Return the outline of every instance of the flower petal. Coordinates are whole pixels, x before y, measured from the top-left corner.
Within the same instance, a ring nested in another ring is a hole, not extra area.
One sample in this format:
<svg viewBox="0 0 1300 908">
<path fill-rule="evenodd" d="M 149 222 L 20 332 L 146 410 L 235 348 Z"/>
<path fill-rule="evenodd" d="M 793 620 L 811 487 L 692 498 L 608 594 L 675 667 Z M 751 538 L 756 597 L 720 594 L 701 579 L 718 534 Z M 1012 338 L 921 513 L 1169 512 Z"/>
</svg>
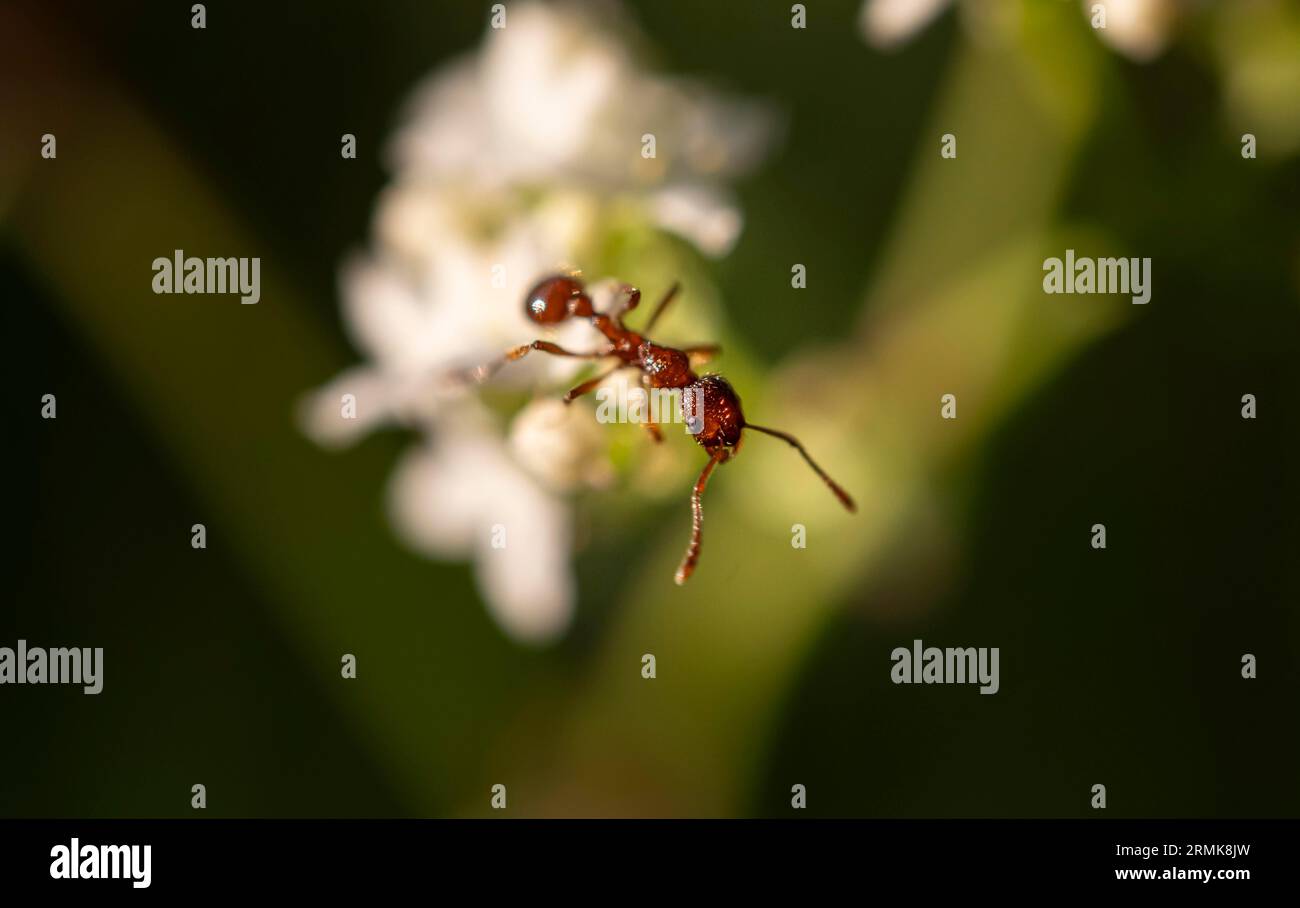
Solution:
<svg viewBox="0 0 1300 908">
<path fill-rule="evenodd" d="M 355 367 L 341 373 L 324 386 L 304 396 L 298 405 L 298 422 L 305 434 L 324 447 L 343 447 L 351 444 L 377 427 L 391 421 L 400 402 L 395 398 L 390 382 L 379 371 L 366 367 Z M 351 409 L 346 409 L 344 395 L 352 395 Z"/>
<path fill-rule="evenodd" d="M 690 241 L 706 254 L 715 257 L 726 255 L 734 247 L 743 226 L 743 219 L 738 208 L 727 199 L 722 192 L 704 186 L 673 186 L 653 194 L 650 198 L 652 217 L 664 229 L 679 234 Z"/>
<path fill-rule="evenodd" d="M 859 26 L 866 40 L 875 47 L 882 49 L 891 49 L 909 40 L 935 18 L 950 4 L 952 0 L 867 0 L 862 9 L 859 19 Z"/>
<path fill-rule="evenodd" d="M 503 446 L 491 435 L 463 432 L 444 436 L 438 444 L 411 451 L 401 460 L 390 485 L 389 502 L 393 524 L 405 541 L 415 549 L 443 560 L 461 560 L 473 553 L 476 576 L 490 613 L 513 638 L 541 643 L 566 629 L 574 608 L 575 584 L 569 564 L 573 534 L 566 505 L 540 488 L 508 458 Z"/>
</svg>

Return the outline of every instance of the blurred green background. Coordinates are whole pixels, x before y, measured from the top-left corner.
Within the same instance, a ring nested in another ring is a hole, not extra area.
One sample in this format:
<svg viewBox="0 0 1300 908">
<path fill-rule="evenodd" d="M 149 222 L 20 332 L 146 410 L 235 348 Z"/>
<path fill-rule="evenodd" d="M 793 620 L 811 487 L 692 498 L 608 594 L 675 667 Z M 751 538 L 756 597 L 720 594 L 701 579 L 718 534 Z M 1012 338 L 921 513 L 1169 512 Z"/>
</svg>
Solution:
<svg viewBox="0 0 1300 908">
<path fill-rule="evenodd" d="M 478 45 L 490 3 L 208 4 L 209 27 L 191 31 L 189 4 L 8 5 L 2 15 L 0 200 L 9 524 L 0 644 L 104 646 L 105 693 L 91 698 L 61 687 L 0 688 L 0 815 L 187 816 L 193 783 L 207 785 L 210 816 L 488 816 L 490 785 L 508 784 L 511 815 L 788 816 L 791 784 L 808 786 L 808 814 L 880 816 L 1084 816 L 1093 783 L 1107 784 L 1110 815 L 1236 816 L 1300 814 L 1300 561 L 1300 172 L 1295 123 L 1300 114 L 1300 10 L 1291 3 L 1191 5 L 1159 58 L 1138 64 L 1096 42 L 1077 3 L 1013 3 L 1023 28 L 993 47 L 954 9 L 892 53 L 872 50 L 857 31 L 858 2 L 811 3 L 807 30 L 789 28 L 789 3 L 631 2 L 657 71 L 695 75 L 774 104 L 786 117 L 785 141 L 739 191 L 746 226 L 734 254 L 705 267 L 764 411 L 790 415 L 814 400 L 839 433 L 824 440 L 865 513 L 820 520 L 806 554 L 788 549 L 788 521 L 763 528 L 747 498 L 821 494 L 784 450 L 753 451 L 718 474 L 704 566 L 686 591 L 669 579 L 686 530 L 686 490 L 625 514 L 578 555 L 579 609 L 570 633 L 551 647 L 520 647 L 490 622 L 465 566 L 425 561 L 395 540 L 382 505 L 383 482 L 413 433 L 386 430 L 339 454 L 305 440 L 291 418 L 298 396 L 357 359 L 338 318 L 337 264 L 368 241 L 373 203 L 388 177 L 377 154 L 412 86 L 441 62 Z M 150 294 L 148 262 L 172 247 L 262 257 L 262 303 L 178 305 Z M 1153 258 L 1153 302 L 1042 295 L 1040 263 L 1069 247 Z M 1001 647 L 1001 692 L 890 684 L 889 652 L 911 642 Z M 939 394 L 959 390 L 962 429 L 940 436 Z M 358 161 L 339 159 L 340 133 L 359 136 Z M 43 132 L 59 135 L 57 163 L 38 158 Z M 939 160 L 942 133 L 958 134 L 959 159 Z M 58 420 L 37 418 L 42 394 L 58 394 Z M 807 264 L 808 290 L 790 290 L 790 263 Z M 358 680 L 338 678 L 343 652 L 358 654 Z M 641 653 L 657 653 L 658 679 L 639 678 Z M 192 523 L 208 525 L 208 550 L 189 548 Z M 1093 522 L 1107 523 L 1108 550 L 1088 546 Z M 1244 652 L 1259 657 L 1259 679 L 1239 678 Z M 1259 418 L 1240 419 L 1241 394 L 1258 396 Z M 1239 156 L 1245 131 L 1258 135 L 1259 159 Z M 583 497 L 582 514 L 600 514 L 600 493 Z"/>
</svg>

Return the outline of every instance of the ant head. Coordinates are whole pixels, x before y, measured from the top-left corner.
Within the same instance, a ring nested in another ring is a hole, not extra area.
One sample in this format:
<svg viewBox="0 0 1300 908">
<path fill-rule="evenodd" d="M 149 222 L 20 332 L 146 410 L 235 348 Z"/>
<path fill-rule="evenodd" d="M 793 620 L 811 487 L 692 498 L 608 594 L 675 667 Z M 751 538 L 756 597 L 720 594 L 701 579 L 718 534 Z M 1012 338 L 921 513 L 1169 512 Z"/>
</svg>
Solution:
<svg viewBox="0 0 1300 908">
<path fill-rule="evenodd" d="M 719 447 L 734 448 L 740 444 L 742 433 L 746 425 L 740 399 L 728 381 L 718 374 L 705 374 L 686 386 L 683 392 L 681 405 L 684 417 L 698 444 L 709 450 Z"/>
<path fill-rule="evenodd" d="M 528 294 L 525 301 L 525 311 L 529 318 L 540 324 L 556 324 L 572 316 L 589 317 L 593 310 L 590 298 L 585 292 L 583 282 L 571 275 L 554 275 L 541 281 Z"/>
</svg>

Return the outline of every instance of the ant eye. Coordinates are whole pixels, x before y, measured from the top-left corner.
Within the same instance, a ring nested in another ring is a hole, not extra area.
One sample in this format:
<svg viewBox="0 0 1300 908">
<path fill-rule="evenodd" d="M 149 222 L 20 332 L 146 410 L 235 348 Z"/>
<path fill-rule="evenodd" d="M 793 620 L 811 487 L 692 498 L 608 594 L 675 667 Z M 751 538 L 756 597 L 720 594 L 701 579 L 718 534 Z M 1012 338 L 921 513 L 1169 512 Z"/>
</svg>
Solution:
<svg viewBox="0 0 1300 908">
<path fill-rule="evenodd" d="M 562 321 L 570 315 L 569 302 L 583 293 L 583 285 L 577 279 L 567 276 L 553 276 L 542 281 L 531 290 L 525 301 L 526 313 L 533 321 L 544 324 L 554 324 Z"/>
</svg>

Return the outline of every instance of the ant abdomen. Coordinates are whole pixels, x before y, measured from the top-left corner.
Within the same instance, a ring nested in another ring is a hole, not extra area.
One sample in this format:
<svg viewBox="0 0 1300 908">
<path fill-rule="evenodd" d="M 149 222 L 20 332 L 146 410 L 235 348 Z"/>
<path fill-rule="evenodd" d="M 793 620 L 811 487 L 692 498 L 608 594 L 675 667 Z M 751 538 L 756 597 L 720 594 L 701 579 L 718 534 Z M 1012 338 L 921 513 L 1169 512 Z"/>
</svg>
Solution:
<svg viewBox="0 0 1300 908">
<path fill-rule="evenodd" d="M 745 424 L 740 398 L 726 379 L 716 374 L 705 374 L 684 388 L 681 397 L 682 414 L 697 443 L 710 450 L 720 447 L 733 448 L 739 445 Z"/>
<path fill-rule="evenodd" d="M 571 275 L 554 275 L 538 283 L 528 294 L 525 301 L 525 313 L 536 323 L 549 325 L 558 323 L 572 316 L 587 317 L 592 314 L 592 305 L 581 281 Z"/>
</svg>

